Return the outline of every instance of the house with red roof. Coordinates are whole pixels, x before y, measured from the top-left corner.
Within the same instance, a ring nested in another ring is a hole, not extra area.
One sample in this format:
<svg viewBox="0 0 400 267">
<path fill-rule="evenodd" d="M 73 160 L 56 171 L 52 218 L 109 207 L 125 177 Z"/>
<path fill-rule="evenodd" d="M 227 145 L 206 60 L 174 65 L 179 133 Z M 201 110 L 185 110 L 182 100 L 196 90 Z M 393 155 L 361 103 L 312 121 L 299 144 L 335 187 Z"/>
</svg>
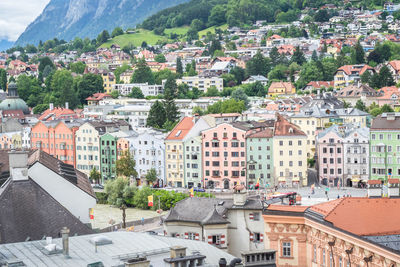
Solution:
<svg viewBox="0 0 400 267">
<path fill-rule="evenodd" d="M 360 82 L 361 81 L 361 77 L 367 70 L 372 76 L 375 72 L 375 69 L 372 67 L 366 64 L 359 64 L 357 65 L 345 65 L 337 69 L 337 70 L 334 75 L 334 84 L 336 89 L 340 89 L 344 87 L 348 86 L 352 84 L 356 84 Z"/>
<path fill-rule="evenodd" d="M 307 91 L 312 92 L 313 90 L 326 89 L 330 88 L 331 86 L 333 89 L 334 85 L 334 82 L 332 81 L 310 81 L 303 89 L 303 91 Z"/>
<path fill-rule="evenodd" d="M 393 60 L 386 63 L 386 65 L 389 69 L 392 74 L 394 80 L 397 84 L 400 80 L 400 60 Z"/>
<path fill-rule="evenodd" d="M 99 105 L 99 102 L 103 100 L 111 99 L 112 98 L 111 95 L 110 95 L 106 93 L 96 93 L 91 96 L 85 99 L 88 103 L 88 105 L 92 106 L 95 105 Z"/>
<path fill-rule="evenodd" d="M 66 108 L 60 107 L 53 108 L 52 104 L 51 104 L 49 109 L 45 110 L 41 115 L 39 118 L 39 121 L 44 121 L 63 120 L 68 120 L 77 119 L 78 115 L 72 110 L 67 107 Z"/>
</svg>

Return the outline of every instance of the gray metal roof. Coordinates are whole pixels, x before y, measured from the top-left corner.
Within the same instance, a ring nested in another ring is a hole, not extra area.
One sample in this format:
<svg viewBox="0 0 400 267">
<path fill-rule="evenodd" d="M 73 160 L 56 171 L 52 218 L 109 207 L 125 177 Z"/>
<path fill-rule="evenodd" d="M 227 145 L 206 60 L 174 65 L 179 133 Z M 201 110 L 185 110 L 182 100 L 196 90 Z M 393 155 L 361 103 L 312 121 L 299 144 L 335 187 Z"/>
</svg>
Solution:
<svg viewBox="0 0 400 267">
<path fill-rule="evenodd" d="M 182 246 L 187 247 L 186 255 L 191 255 L 196 252 L 206 256 L 205 263 L 209 266 L 218 266 L 218 262 L 221 257 L 226 258 L 228 262 L 235 257 L 205 242 L 166 237 L 151 235 L 145 233 L 123 232 L 112 232 L 101 234 L 112 240 L 112 244 L 97 246 L 97 253 L 94 246 L 90 241 L 94 237 L 99 235 L 99 234 L 69 237 L 69 252 L 70 258 L 66 259 L 62 253 L 47 255 L 42 249 L 46 242 L 44 240 L 0 245 L 0 263 L 11 261 L 22 261 L 27 266 L 33 266 L 37 267 L 44 266 L 63 266 L 86 267 L 89 263 L 102 262 L 104 266 L 117 266 L 123 263 L 122 260 L 132 258 L 139 256 L 146 256 L 153 266 L 164 266 L 163 258 L 170 258 L 170 247 L 175 246 Z M 54 239 L 52 242 L 62 249 L 62 239 Z"/>
<path fill-rule="evenodd" d="M 366 238 L 371 241 L 379 244 L 397 251 L 400 251 L 400 235 L 386 235 L 382 236 L 363 236 Z"/>
</svg>

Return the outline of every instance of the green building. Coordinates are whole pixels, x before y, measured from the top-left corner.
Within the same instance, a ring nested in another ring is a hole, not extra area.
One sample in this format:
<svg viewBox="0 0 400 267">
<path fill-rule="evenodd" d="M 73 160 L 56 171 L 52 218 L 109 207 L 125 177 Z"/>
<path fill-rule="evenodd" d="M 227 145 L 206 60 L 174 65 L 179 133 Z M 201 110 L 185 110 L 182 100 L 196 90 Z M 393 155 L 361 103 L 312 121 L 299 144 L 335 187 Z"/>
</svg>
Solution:
<svg viewBox="0 0 400 267">
<path fill-rule="evenodd" d="M 109 179 L 114 179 L 116 176 L 116 171 L 117 149 L 117 138 L 112 135 L 108 133 L 106 133 L 100 137 L 100 155 L 101 165 L 100 163 L 101 169 L 102 183 Z"/>
<path fill-rule="evenodd" d="M 273 132 L 270 128 L 265 129 L 265 130 L 249 134 L 246 139 L 246 149 L 247 171 L 247 184 L 248 188 L 254 188 L 259 178 L 259 184 L 261 188 L 267 187 L 271 187 L 273 183 Z"/>
<path fill-rule="evenodd" d="M 184 164 L 185 176 L 184 174 L 185 179 L 184 186 L 189 188 L 193 187 L 197 187 L 202 188 L 202 143 L 201 136 L 195 136 L 190 138 L 184 142 Z"/>
<path fill-rule="evenodd" d="M 370 179 L 375 180 L 379 179 L 386 182 L 389 178 L 400 178 L 400 113 L 384 113 L 373 120 L 370 130 Z"/>
</svg>

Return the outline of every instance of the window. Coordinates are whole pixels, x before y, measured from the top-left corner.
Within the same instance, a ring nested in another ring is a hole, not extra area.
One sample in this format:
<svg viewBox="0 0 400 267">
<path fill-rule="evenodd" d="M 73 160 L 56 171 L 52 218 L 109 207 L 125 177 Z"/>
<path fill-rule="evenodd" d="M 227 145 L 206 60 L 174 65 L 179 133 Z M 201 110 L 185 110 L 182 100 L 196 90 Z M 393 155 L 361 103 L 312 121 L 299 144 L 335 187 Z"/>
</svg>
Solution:
<svg viewBox="0 0 400 267">
<path fill-rule="evenodd" d="M 212 238 L 212 243 L 216 245 L 220 245 L 221 243 L 221 235 L 213 235 Z"/>
<path fill-rule="evenodd" d="M 253 213 L 253 220 L 255 221 L 259 221 L 260 219 L 260 213 Z"/>
<path fill-rule="evenodd" d="M 291 242 L 283 242 L 282 245 L 282 257 L 291 257 Z"/>
<path fill-rule="evenodd" d="M 283 141 L 279 141 L 279 145 L 282 146 L 283 146 Z"/>
<path fill-rule="evenodd" d="M 322 249 L 322 259 L 321 266 L 325 266 L 326 262 L 326 254 L 325 249 Z"/>
<path fill-rule="evenodd" d="M 317 247 L 314 243 L 313 248 L 313 262 L 316 262 L 317 260 Z"/>
<path fill-rule="evenodd" d="M 196 238 L 196 233 L 190 232 L 188 234 L 188 239 L 191 240 L 195 240 Z"/>
</svg>

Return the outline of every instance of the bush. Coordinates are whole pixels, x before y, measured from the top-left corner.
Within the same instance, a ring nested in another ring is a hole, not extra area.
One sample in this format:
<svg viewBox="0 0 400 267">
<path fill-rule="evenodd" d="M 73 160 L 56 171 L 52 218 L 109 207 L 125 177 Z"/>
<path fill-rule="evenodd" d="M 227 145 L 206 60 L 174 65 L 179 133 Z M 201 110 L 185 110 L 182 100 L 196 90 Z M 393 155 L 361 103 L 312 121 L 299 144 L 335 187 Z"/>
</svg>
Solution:
<svg viewBox="0 0 400 267">
<path fill-rule="evenodd" d="M 107 199 L 108 197 L 106 193 L 102 192 L 95 192 L 95 193 L 97 200 L 97 204 L 108 204 Z"/>
</svg>

